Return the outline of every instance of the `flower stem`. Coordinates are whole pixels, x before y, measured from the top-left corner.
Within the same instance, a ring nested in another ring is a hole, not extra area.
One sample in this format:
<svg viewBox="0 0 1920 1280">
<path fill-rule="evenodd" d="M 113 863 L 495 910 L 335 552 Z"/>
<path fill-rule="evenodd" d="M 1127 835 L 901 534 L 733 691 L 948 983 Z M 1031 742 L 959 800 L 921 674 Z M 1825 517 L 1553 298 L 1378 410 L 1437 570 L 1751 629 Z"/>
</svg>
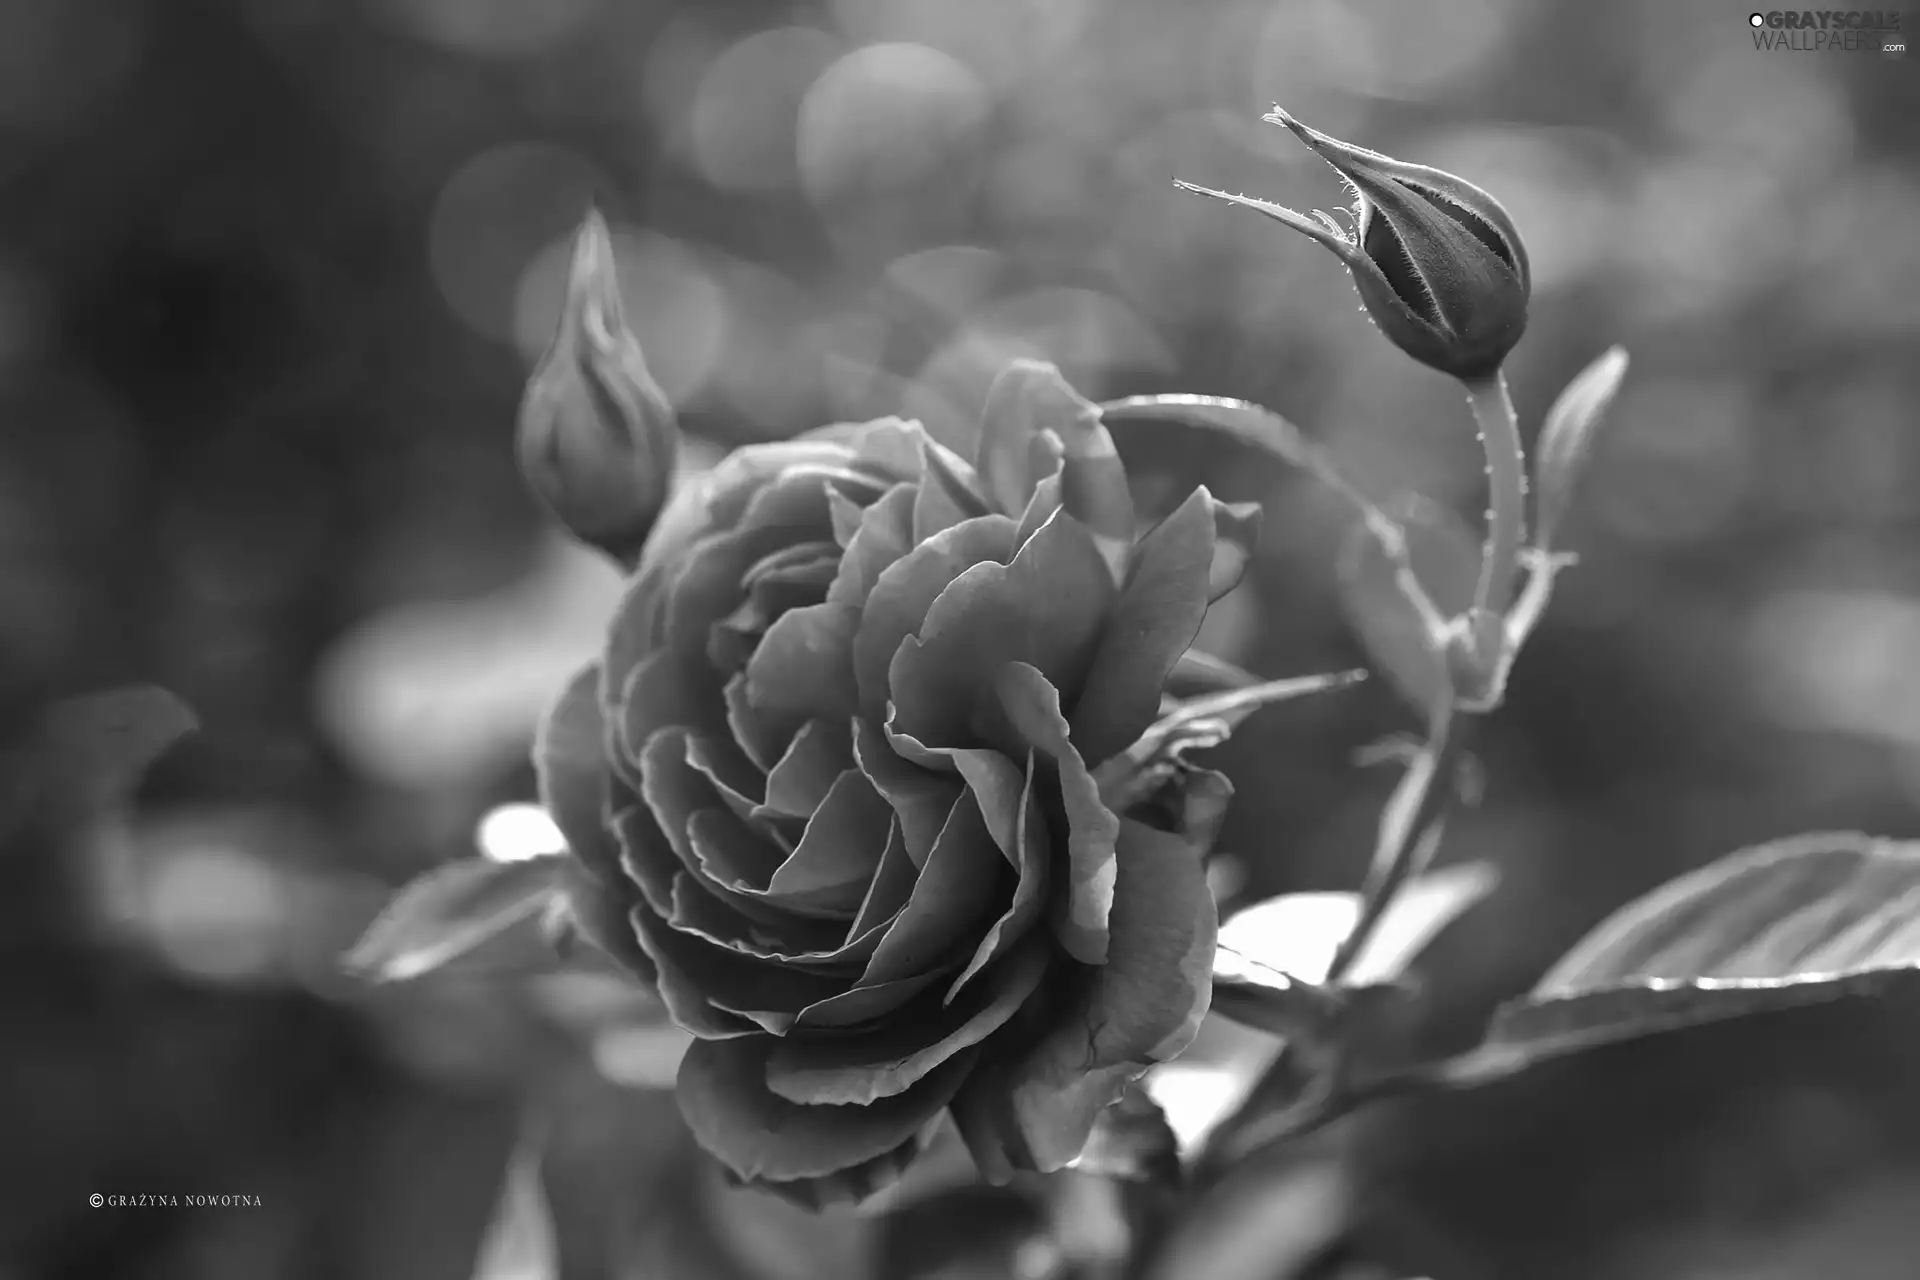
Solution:
<svg viewBox="0 0 1920 1280">
<path fill-rule="evenodd" d="M 1489 488 L 1488 533 L 1474 601 L 1475 609 L 1498 616 L 1504 615 L 1510 603 L 1517 575 L 1519 552 L 1525 537 L 1525 501 L 1527 489 L 1523 452 L 1515 414 L 1503 370 L 1496 370 L 1489 378 L 1464 383 L 1484 451 Z"/>
</svg>

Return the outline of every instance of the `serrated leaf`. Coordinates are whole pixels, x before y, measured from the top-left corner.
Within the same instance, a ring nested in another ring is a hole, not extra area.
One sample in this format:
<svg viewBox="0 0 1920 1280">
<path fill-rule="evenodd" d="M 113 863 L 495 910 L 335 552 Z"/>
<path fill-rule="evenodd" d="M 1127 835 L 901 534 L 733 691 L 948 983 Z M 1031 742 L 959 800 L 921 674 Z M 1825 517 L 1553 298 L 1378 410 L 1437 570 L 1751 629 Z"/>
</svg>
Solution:
<svg viewBox="0 0 1920 1280">
<path fill-rule="evenodd" d="M 183 700 L 159 687 L 143 686 L 110 690 L 69 699 L 56 704 L 48 714 L 47 734 L 68 785 L 86 802 L 115 802 L 133 789 L 146 770 L 174 743 L 199 726 L 196 716 Z"/>
<path fill-rule="evenodd" d="M 373 922 L 342 962 L 347 972 L 372 981 L 405 981 L 435 970 L 545 909 L 561 890 L 560 878 L 567 860 L 557 855 L 507 863 L 470 859 L 449 863 L 421 876 L 403 888 Z"/>
<path fill-rule="evenodd" d="M 1551 537 L 1569 509 L 1599 425 L 1620 386 L 1629 363 L 1625 349 L 1616 345 L 1602 354 L 1567 385 L 1548 411 L 1539 440 L 1536 474 L 1538 545 L 1543 551 L 1551 547 Z"/>
<path fill-rule="evenodd" d="M 1376 1101 L 1345 1125 L 1344 1172 L 1359 1220 L 1347 1223 L 1347 1238 L 1377 1262 L 1445 1280 L 1704 1280 L 1705 1276 L 1909 1280 L 1920 1245 L 1912 1181 L 1920 1167 L 1920 971 L 1880 974 L 1889 984 L 1866 993 L 1692 1026 L 1552 1058 L 1463 1088 L 1419 1091 Z"/>
<path fill-rule="evenodd" d="M 558 1246 L 553 1219 L 543 1183 L 538 1143 L 524 1138 L 516 1147 L 507 1166 L 500 1194 L 480 1244 L 471 1280 L 558 1280 L 560 1272 Z"/>
<path fill-rule="evenodd" d="M 1851 832 L 1797 836 L 1744 850 L 1675 880 L 1615 912 L 1552 968 L 1529 996 L 1501 1008 L 1482 1047 L 1447 1070 L 1455 1080 L 1521 1070 L 1536 1061 L 1625 1039 L 1772 1010 L 1869 994 L 1911 981 L 1920 967 L 1920 842 L 1895 842 Z"/>
</svg>

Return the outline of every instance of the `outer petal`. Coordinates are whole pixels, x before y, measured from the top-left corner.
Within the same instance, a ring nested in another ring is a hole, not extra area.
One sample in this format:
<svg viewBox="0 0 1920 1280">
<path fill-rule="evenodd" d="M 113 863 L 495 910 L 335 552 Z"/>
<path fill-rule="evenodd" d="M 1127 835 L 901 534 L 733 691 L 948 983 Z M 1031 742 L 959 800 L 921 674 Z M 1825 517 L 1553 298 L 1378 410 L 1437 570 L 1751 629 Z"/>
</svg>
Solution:
<svg viewBox="0 0 1920 1280">
<path fill-rule="evenodd" d="M 974 461 L 983 489 L 1002 512 L 1014 515 L 1024 510 L 1041 480 L 1057 471 L 1058 442 L 1048 440 L 1047 431 L 1073 419 L 1079 409 L 1077 398 L 1053 364 L 1023 358 L 1012 362 L 998 375 L 988 392 Z"/>
<path fill-rule="evenodd" d="M 1109 963 L 1084 973 L 1084 985 L 1023 1053 L 982 1068 L 955 1101 L 954 1114 L 983 1172 L 1002 1175 L 1010 1168 L 1059 1169 L 1078 1155 L 1100 1110 L 1152 1063 L 1173 1057 L 1191 1041 L 1209 1005 L 1217 919 L 1199 855 L 1184 840 L 1129 820 L 1122 827 Z"/>
<path fill-rule="evenodd" d="M 1054 931 L 1070 954 L 1084 963 L 1099 964 L 1109 960 L 1109 916 L 1116 892 L 1118 819 L 1102 802 L 1094 779 L 1068 737 L 1068 727 L 1060 712 L 1059 695 L 1037 670 L 1022 663 L 1010 663 L 997 675 L 996 690 L 1006 715 L 1028 746 L 1052 762 L 1051 778 L 1056 786 L 1067 830 L 1066 893 L 1055 897 Z"/>
<path fill-rule="evenodd" d="M 1018 878 L 1012 901 L 1003 914 L 991 925 L 966 967 L 948 988 L 945 999 L 952 1002 L 965 985 L 1029 934 L 1046 909 L 1051 878 L 1050 847 L 1046 825 L 1035 789 L 1037 774 L 1035 753 L 1029 751 L 1022 790 L 1010 829 L 994 829 L 995 840 L 1016 865 Z M 990 814 L 989 825 L 995 825 Z"/>
<path fill-rule="evenodd" d="M 774 1049 L 768 1064 L 768 1085 L 776 1094 L 798 1103 L 864 1105 L 903 1092 L 957 1052 L 979 1043 L 1003 1026 L 1035 991 L 1050 962 L 1050 948 L 1042 944 L 1026 946 L 972 987 L 960 1001 L 944 1007 L 936 1000 L 924 999 L 897 1011 L 871 1032 L 832 1037 L 790 1038 Z"/>
<path fill-rule="evenodd" d="M 657 986 L 659 973 L 639 944 L 628 915 L 630 903 L 579 866 L 570 865 L 563 871 L 562 881 L 570 915 L 580 934 L 648 986 Z"/>
<path fill-rule="evenodd" d="M 682 1061 L 676 1090 L 681 1110 L 697 1140 L 741 1180 L 786 1183 L 831 1176 L 884 1157 L 913 1140 L 936 1121 L 971 1067 L 974 1053 L 963 1050 L 906 1091 L 866 1106 L 802 1106 L 775 1095 L 766 1085 L 767 1058 L 773 1047 L 772 1037 L 757 1036 L 723 1043 L 696 1041 Z"/>
<path fill-rule="evenodd" d="M 1136 546 L 1132 573 L 1103 632 L 1071 717 L 1074 743 L 1091 766 L 1125 750 L 1154 720 L 1167 676 L 1200 627 L 1210 599 L 1209 576 L 1215 552 L 1215 519 L 1211 495 L 1201 487 Z"/>
<path fill-rule="evenodd" d="M 542 800 L 575 857 L 602 882 L 612 886 L 625 879 L 619 863 L 619 845 L 607 828 L 610 782 L 605 751 L 605 725 L 599 702 L 599 669 L 597 663 L 582 668 L 569 681 L 545 715 L 537 731 L 532 754 Z"/>
</svg>

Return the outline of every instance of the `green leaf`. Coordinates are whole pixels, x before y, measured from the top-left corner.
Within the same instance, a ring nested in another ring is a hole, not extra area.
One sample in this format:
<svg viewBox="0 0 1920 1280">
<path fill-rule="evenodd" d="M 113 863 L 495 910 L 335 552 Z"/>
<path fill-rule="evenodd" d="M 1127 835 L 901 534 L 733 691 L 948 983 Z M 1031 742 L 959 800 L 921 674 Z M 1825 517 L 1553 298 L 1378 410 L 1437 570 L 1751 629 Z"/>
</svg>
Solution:
<svg viewBox="0 0 1920 1280">
<path fill-rule="evenodd" d="M 1705 1276 L 1905 1280 L 1920 1249 L 1912 1179 L 1920 1163 L 1920 1113 L 1913 1084 L 1920 1074 L 1920 971 L 1900 969 L 1875 991 L 1686 1027 L 1537 1061 L 1527 1070 L 1475 1081 L 1474 1087 L 1418 1091 L 1366 1106 L 1337 1132 L 1351 1215 L 1342 1232 L 1365 1257 L 1438 1280 L 1700 1280 Z"/>
<path fill-rule="evenodd" d="M 372 923 L 342 962 L 347 972 L 374 982 L 407 981 L 439 968 L 527 918 L 545 910 L 562 888 L 565 857 L 550 856 L 509 863 L 470 859 L 450 863 L 425 874 L 402 889 Z"/>
<path fill-rule="evenodd" d="M 1920 966 L 1920 842 L 1895 842 L 1851 832 L 1798 836 L 1745 850 L 1671 882 L 1618 911 L 1557 963 L 1528 997 L 1502 1007 L 1483 1046 L 1444 1069 L 1445 1077 L 1457 1082 L 1522 1070 L 1543 1059 L 1698 1024 L 1879 992 L 1912 982 Z"/>
<path fill-rule="evenodd" d="M 1591 452 L 1595 432 L 1617 392 L 1629 365 L 1626 349 L 1615 345 L 1595 360 L 1565 387 L 1547 413 L 1539 440 L 1535 475 L 1538 545 L 1543 551 L 1551 547 L 1551 538 L 1570 507 L 1581 473 Z"/>
</svg>

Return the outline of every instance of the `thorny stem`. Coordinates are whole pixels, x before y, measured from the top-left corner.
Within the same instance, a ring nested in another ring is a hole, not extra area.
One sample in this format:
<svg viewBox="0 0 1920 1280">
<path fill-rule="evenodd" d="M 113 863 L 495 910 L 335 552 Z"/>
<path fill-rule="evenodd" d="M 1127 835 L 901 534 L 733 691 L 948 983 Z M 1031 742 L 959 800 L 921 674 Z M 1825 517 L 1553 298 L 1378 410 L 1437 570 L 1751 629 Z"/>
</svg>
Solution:
<svg viewBox="0 0 1920 1280">
<path fill-rule="evenodd" d="M 1498 616 L 1504 615 L 1511 600 L 1520 548 L 1525 536 L 1525 501 L 1527 488 L 1522 447 L 1515 415 L 1503 369 L 1495 371 L 1489 378 L 1464 383 L 1470 408 L 1474 414 L 1485 456 L 1489 490 L 1488 534 L 1474 600 L 1474 609 Z"/>
<path fill-rule="evenodd" d="M 1327 984 L 1337 986 L 1358 962 L 1399 890 L 1423 869 L 1437 846 L 1467 722 L 1456 722 L 1448 707 L 1434 715 L 1427 742 L 1421 747 L 1383 811 L 1378 845 L 1363 893 L 1359 917 L 1337 951 L 1329 970 Z"/>
<path fill-rule="evenodd" d="M 1452 791 L 1452 781 L 1473 720 L 1456 717 L 1449 702 L 1436 709 L 1426 740 L 1383 811 L 1373 865 L 1364 891 L 1360 917 L 1337 952 L 1322 990 L 1336 990 L 1362 955 L 1400 889 L 1421 870 L 1436 848 Z M 1368 1088 L 1367 1081 L 1347 1079 L 1340 1063 L 1329 1073 L 1299 1060 L 1302 1051 L 1311 1058 L 1340 1045 L 1308 1046 L 1288 1043 L 1234 1112 L 1217 1127 L 1196 1160 L 1194 1176 L 1201 1183 L 1209 1183 L 1252 1154 L 1322 1122 L 1352 1101 L 1353 1090 Z"/>
</svg>

